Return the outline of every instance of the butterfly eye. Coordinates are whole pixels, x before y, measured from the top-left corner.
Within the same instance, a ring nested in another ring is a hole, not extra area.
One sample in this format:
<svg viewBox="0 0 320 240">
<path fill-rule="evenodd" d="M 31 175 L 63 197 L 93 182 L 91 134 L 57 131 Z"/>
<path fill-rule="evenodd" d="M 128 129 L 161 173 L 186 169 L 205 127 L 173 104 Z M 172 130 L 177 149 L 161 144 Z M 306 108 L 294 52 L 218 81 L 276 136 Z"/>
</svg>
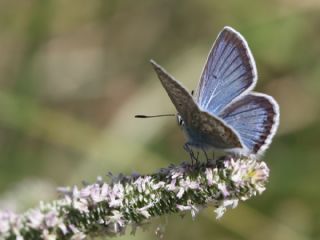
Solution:
<svg viewBox="0 0 320 240">
<path fill-rule="evenodd" d="M 179 125 L 179 126 L 183 126 L 184 125 L 184 121 L 182 119 L 180 115 L 177 115 L 177 121 Z"/>
</svg>

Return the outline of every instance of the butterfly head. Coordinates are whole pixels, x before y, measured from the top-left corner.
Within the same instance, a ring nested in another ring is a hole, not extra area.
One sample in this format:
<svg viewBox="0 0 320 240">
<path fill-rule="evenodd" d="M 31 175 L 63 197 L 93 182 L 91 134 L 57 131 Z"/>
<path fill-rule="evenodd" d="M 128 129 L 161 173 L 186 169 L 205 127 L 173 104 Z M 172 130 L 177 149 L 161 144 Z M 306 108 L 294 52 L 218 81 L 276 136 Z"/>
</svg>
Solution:
<svg viewBox="0 0 320 240">
<path fill-rule="evenodd" d="M 183 128 L 185 124 L 183 119 L 182 118 L 178 113 L 177 115 L 177 122 L 180 127 Z"/>
</svg>

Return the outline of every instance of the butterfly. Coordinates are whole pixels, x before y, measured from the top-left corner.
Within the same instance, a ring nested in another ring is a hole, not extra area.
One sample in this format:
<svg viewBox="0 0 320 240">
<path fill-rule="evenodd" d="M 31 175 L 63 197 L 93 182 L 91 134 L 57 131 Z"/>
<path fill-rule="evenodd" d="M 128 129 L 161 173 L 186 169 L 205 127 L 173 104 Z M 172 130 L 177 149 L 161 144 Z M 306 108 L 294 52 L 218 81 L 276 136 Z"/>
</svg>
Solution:
<svg viewBox="0 0 320 240">
<path fill-rule="evenodd" d="M 175 107 L 177 111 L 178 121 L 187 136 L 187 141 L 185 146 L 199 148 L 204 150 L 213 149 L 244 155 L 254 155 L 259 156 L 268 148 L 278 128 L 280 112 L 278 103 L 271 96 L 253 91 L 257 81 L 257 72 L 255 62 L 247 43 L 243 36 L 233 28 L 226 26 L 219 34 L 209 54 L 205 65 L 197 88 L 194 94 L 190 94 L 188 90 L 165 70 L 153 60 L 150 60 L 163 86 Z"/>
</svg>

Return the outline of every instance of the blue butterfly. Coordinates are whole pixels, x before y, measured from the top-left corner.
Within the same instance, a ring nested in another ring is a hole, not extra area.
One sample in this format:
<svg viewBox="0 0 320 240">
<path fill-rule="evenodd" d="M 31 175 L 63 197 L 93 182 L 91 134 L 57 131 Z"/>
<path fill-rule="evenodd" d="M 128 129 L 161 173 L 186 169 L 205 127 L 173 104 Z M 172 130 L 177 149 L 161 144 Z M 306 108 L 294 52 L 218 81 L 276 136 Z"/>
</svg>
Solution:
<svg viewBox="0 0 320 240">
<path fill-rule="evenodd" d="M 245 39 L 236 31 L 230 27 L 225 27 L 218 36 L 210 52 L 202 73 L 199 84 L 194 96 L 176 80 L 154 61 L 151 62 L 160 80 L 176 109 L 178 113 L 178 119 L 187 137 L 186 146 L 196 147 L 204 150 L 209 149 L 216 149 L 243 155 L 259 155 L 263 153 L 270 144 L 279 124 L 279 107 L 277 103 L 271 96 L 261 93 L 251 92 L 257 83 L 257 72 L 255 62 Z"/>
</svg>

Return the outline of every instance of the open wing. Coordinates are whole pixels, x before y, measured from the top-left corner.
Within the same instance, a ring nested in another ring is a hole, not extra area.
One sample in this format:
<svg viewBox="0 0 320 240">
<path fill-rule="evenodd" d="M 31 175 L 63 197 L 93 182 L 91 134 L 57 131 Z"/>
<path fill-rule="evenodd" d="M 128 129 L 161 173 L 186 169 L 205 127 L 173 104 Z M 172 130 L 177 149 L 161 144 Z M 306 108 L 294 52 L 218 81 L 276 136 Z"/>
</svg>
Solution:
<svg viewBox="0 0 320 240">
<path fill-rule="evenodd" d="M 200 108 L 217 116 L 221 111 L 237 97 L 253 89 L 257 80 L 257 73 L 255 63 L 246 41 L 237 31 L 229 27 L 225 27 L 218 36 L 210 52 L 202 74 L 196 94 L 196 100 Z"/>
<path fill-rule="evenodd" d="M 225 149 L 232 148 L 242 148 L 242 145 L 237 134 L 235 133 L 233 129 L 226 125 L 221 119 L 199 109 L 189 92 L 176 80 L 159 65 L 156 62 L 152 61 L 151 62 L 162 84 L 178 112 L 181 116 L 189 131 L 193 133 L 190 140 L 192 141 L 194 145 L 207 145 Z"/>
<path fill-rule="evenodd" d="M 267 95 L 258 93 L 251 93 L 244 96 L 240 99 L 234 102 L 225 109 L 219 115 L 227 124 L 236 130 L 239 135 L 242 142 L 249 151 L 250 153 L 261 154 L 269 145 L 278 127 L 279 121 L 279 107 L 276 101 L 271 97 Z"/>
<path fill-rule="evenodd" d="M 162 84 L 179 114 L 180 114 L 182 118 L 187 124 L 191 121 L 191 117 L 192 119 L 191 113 L 195 111 L 199 111 L 199 109 L 196 104 L 191 95 L 184 87 L 160 66 L 154 61 L 152 60 L 150 61 L 154 68 Z"/>
</svg>

